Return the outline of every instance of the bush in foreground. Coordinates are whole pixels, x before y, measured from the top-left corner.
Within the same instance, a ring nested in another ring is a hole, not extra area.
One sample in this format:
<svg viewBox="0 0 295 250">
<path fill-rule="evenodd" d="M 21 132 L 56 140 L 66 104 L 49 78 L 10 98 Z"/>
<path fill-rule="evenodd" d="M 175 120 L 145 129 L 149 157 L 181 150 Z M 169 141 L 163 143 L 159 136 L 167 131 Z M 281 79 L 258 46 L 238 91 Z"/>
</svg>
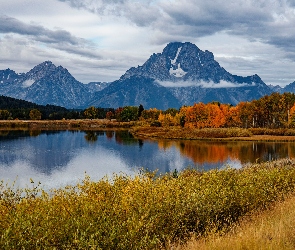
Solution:
<svg viewBox="0 0 295 250">
<path fill-rule="evenodd" d="M 176 173 L 159 176 L 149 173 L 140 174 L 134 177 L 121 175 L 115 176 L 110 180 L 106 178 L 94 183 L 88 177 L 79 185 L 51 191 L 50 193 L 35 188 L 23 190 L 16 190 L 5 186 L 2 181 L 0 199 L 0 227 L 1 232 L 0 249 L 18 249 L 22 248 L 47 249 L 68 249 L 72 248 L 81 249 L 153 249 L 163 247 L 167 244 L 177 242 L 184 242 L 191 237 L 192 233 L 202 236 L 209 232 L 223 232 L 229 229 L 244 215 L 258 209 L 264 209 L 271 205 L 274 201 L 283 199 L 286 195 L 294 191 L 295 179 L 295 164 L 290 160 L 279 161 L 249 166 L 239 170 L 232 169 L 214 170 L 207 172 L 199 172 L 195 170 L 186 170 L 180 173 Z"/>
</svg>

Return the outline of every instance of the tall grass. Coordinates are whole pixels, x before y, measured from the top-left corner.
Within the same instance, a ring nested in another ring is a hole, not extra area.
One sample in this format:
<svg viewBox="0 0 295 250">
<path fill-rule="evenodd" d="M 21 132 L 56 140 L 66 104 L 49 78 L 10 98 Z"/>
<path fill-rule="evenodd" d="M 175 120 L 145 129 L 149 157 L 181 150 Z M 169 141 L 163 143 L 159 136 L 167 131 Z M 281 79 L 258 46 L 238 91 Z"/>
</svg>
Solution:
<svg viewBox="0 0 295 250">
<path fill-rule="evenodd" d="M 230 249 L 241 250 L 259 250 L 268 249 L 291 250 L 295 249 L 295 236 L 294 232 L 295 218 L 295 197 L 291 196 L 282 202 L 276 202 L 274 206 L 270 209 L 265 211 L 259 211 L 246 218 L 235 228 L 228 233 L 223 235 L 219 235 L 213 234 L 205 238 L 201 238 L 199 239 L 193 238 L 185 245 L 180 245 L 172 247 L 175 250 L 193 250 L 197 249 L 208 250 L 226 250 Z"/>
<path fill-rule="evenodd" d="M 144 136 L 161 138 L 178 139 L 190 139 L 219 138 L 242 137 L 249 137 L 253 135 L 250 130 L 239 128 L 213 128 L 193 129 L 189 128 L 169 127 L 145 127 L 137 126 L 139 127 L 134 127 L 130 130 L 134 135 L 139 136 Z"/>
<path fill-rule="evenodd" d="M 147 249 L 166 248 L 171 244 L 178 242 L 186 243 L 192 235 L 203 236 L 213 232 L 219 233 L 228 231 L 245 215 L 255 210 L 268 208 L 274 201 L 281 200 L 288 194 L 294 192 L 295 182 L 295 164 L 290 159 L 278 162 L 266 163 L 253 165 L 240 170 L 233 169 L 215 170 L 207 172 L 199 172 L 195 170 L 186 170 L 182 172 L 158 176 L 152 173 L 145 173 L 132 177 L 117 174 L 110 179 L 105 178 L 97 182 L 92 182 L 87 176 L 81 184 L 47 192 L 36 187 L 31 189 L 19 190 L 7 186 L 2 182 L 0 186 L 0 230 L 1 234 L 0 243 L 1 249 L 113 249 Z"/>
</svg>

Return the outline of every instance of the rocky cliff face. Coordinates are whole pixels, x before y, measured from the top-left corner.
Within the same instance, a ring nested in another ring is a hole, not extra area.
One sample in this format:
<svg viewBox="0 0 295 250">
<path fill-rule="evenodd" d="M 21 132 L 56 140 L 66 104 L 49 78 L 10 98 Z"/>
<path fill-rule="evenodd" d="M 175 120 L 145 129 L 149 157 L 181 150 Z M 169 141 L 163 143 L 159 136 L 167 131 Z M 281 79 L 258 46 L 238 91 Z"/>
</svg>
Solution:
<svg viewBox="0 0 295 250">
<path fill-rule="evenodd" d="M 152 79 L 161 86 L 165 87 L 178 101 L 182 105 L 191 105 L 196 102 L 205 102 L 218 101 L 224 103 L 236 104 L 242 101 L 249 101 L 271 93 L 271 89 L 256 75 L 245 77 L 233 75 L 220 66 L 218 62 L 214 60 L 214 54 L 208 51 L 202 51 L 195 45 L 191 43 L 183 43 L 175 42 L 167 45 L 164 49 L 162 53 L 154 54 L 141 66 L 130 68 L 120 79 L 126 81 L 132 77 L 142 77 Z"/>
<path fill-rule="evenodd" d="M 162 53 L 154 54 L 141 66 L 129 69 L 120 79 L 126 79 L 133 75 L 149 77 L 161 81 L 170 81 L 174 82 L 181 81 L 197 81 L 201 80 L 208 81 L 210 80 L 217 83 L 221 80 L 231 80 L 231 75 L 216 62 L 212 53 L 206 50 L 205 53 L 195 45 L 190 43 L 183 43 L 175 42 L 167 45 L 164 49 Z"/>
<path fill-rule="evenodd" d="M 8 69 L 4 70 L 0 70 L 0 86 L 2 87 L 6 85 L 14 82 L 23 77 L 23 74 L 16 74 L 16 72 L 12 70 Z"/>
<path fill-rule="evenodd" d="M 77 81 L 68 71 L 68 70 L 60 66 L 56 67 L 52 62 L 46 60 L 46 62 L 39 64 L 27 73 L 16 77 L 14 81 L 8 83 L 2 86 L 0 84 L 0 90 L 2 94 L 12 97 L 29 101 L 43 105 L 50 104 L 67 107 L 68 108 L 76 108 L 84 105 L 89 99 L 89 92 L 85 85 Z"/>
</svg>

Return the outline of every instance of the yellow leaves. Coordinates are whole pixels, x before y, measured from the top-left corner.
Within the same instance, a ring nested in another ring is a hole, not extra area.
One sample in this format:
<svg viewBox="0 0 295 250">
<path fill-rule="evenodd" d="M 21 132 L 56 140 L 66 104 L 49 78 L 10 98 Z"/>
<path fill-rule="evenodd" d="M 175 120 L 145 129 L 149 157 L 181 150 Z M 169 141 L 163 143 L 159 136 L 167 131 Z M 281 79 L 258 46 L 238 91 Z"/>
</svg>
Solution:
<svg viewBox="0 0 295 250">
<path fill-rule="evenodd" d="M 195 105 L 189 107 L 185 107 L 185 109 L 181 109 L 181 112 L 185 112 L 185 126 L 188 127 L 194 127 L 199 129 L 202 128 L 217 128 L 222 127 L 225 125 L 226 121 L 226 105 L 221 105 L 214 103 L 205 104 L 203 103 L 199 103 L 197 104 L 193 104 Z"/>
<path fill-rule="evenodd" d="M 44 248 L 68 249 L 72 248 L 87 249 L 153 249 L 159 247 L 168 242 L 182 241 L 191 236 L 191 231 L 201 235 L 213 230 L 225 230 L 247 213 L 254 209 L 260 209 L 268 206 L 274 201 L 283 197 L 294 190 L 295 169 L 294 162 L 281 162 L 261 164 L 239 170 L 227 168 L 223 170 L 214 170 L 207 172 L 200 172 L 196 170 L 186 170 L 178 173 L 177 178 L 173 178 L 173 174 L 158 176 L 143 173 L 133 177 L 122 175 L 114 176 L 110 179 L 103 179 L 97 182 L 92 182 L 87 176 L 82 184 L 54 191 L 49 194 L 43 190 L 38 197 L 33 197 L 28 189 L 19 201 L 18 192 L 6 191 L 6 196 L 1 196 L 0 207 L 9 202 L 15 204 L 14 209 L 1 210 L 0 225 L 4 232 L 0 239 L 0 248 L 8 249 L 29 248 L 33 246 Z M 31 192 L 36 193 L 33 188 Z"/>
</svg>

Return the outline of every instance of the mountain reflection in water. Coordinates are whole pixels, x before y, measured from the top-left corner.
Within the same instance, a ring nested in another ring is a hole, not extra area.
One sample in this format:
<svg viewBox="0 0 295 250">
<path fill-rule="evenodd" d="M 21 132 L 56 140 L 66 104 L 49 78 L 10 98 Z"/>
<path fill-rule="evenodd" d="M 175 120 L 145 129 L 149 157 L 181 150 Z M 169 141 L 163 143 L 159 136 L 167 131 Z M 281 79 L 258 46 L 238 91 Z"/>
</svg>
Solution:
<svg viewBox="0 0 295 250">
<path fill-rule="evenodd" d="M 221 142 L 205 141 L 143 140 L 133 137 L 127 130 L 121 131 L 89 131 L 85 132 L 77 131 L 0 131 L 0 179 L 10 182 L 16 180 L 17 185 L 24 186 L 30 183 L 30 177 L 36 182 L 40 181 L 45 186 L 49 188 L 73 184 L 84 179 L 86 172 L 93 180 L 97 180 L 107 175 L 111 177 L 115 173 L 123 173 L 131 175 L 137 172 L 142 168 L 152 171 L 156 170 L 160 173 L 171 172 L 175 170 L 181 170 L 187 167 L 192 167 L 207 170 L 214 168 L 223 168 L 226 164 L 236 167 L 241 167 L 244 163 L 254 162 L 258 159 L 264 161 L 288 157 L 294 157 L 295 153 L 294 143 L 282 142 Z"/>
</svg>

